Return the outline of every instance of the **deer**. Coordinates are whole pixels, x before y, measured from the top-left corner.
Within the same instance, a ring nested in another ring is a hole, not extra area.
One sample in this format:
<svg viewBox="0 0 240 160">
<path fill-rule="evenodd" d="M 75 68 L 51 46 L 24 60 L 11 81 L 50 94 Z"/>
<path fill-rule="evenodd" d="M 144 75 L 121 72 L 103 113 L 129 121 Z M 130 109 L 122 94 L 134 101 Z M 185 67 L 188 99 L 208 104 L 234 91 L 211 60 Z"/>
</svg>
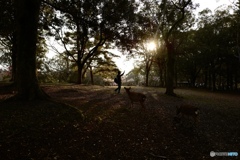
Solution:
<svg viewBox="0 0 240 160">
<path fill-rule="evenodd" d="M 180 120 L 183 116 L 187 117 L 186 116 L 190 118 L 191 117 L 194 121 L 194 123 L 195 125 L 198 120 L 198 116 L 200 112 L 199 108 L 196 107 L 191 105 L 183 105 L 175 107 L 177 108 L 176 112 L 176 116 L 174 117 L 175 121 L 181 122 L 180 121 Z"/>
<path fill-rule="evenodd" d="M 133 106 L 133 102 L 140 102 L 141 105 L 143 109 L 145 109 L 144 102 L 146 99 L 146 95 L 145 95 L 141 93 L 135 92 L 131 92 L 130 89 L 131 91 L 131 87 L 128 88 L 124 87 L 125 90 L 128 95 L 131 102 L 131 106 Z"/>
</svg>

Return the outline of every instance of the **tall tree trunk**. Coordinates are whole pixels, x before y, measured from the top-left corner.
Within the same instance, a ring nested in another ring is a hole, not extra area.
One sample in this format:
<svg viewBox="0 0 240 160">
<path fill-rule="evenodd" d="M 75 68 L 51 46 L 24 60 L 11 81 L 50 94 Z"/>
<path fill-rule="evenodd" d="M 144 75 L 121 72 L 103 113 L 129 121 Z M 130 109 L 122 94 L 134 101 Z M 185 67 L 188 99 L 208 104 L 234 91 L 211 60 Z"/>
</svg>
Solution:
<svg viewBox="0 0 240 160">
<path fill-rule="evenodd" d="M 148 84 L 149 72 L 147 70 L 146 73 L 146 80 L 145 84 L 146 83 L 145 85 L 147 88 Z"/>
<path fill-rule="evenodd" d="M 146 63 L 145 72 L 146 70 L 146 76 L 145 74 L 146 77 L 145 82 L 145 86 L 148 86 L 149 84 L 149 74 L 152 64 L 152 60 L 150 59 L 151 60 L 147 60 Z"/>
<path fill-rule="evenodd" d="M 78 65 L 78 73 L 77 77 L 78 75 L 77 80 L 77 84 L 82 84 L 82 77 L 83 73 L 82 75 L 83 69 L 83 65 L 82 67 L 79 63 Z"/>
<path fill-rule="evenodd" d="M 82 78 L 83 66 L 81 64 L 82 57 L 82 53 L 80 47 L 81 49 L 80 42 L 80 29 L 78 21 L 76 21 L 76 25 L 77 29 L 76 27 L 77 37 L 77 41 L 76 39 L 77 45 L 77 53 L 78 51 L 77 58 L 77 64 L 78 70 L 77 74 L 78 72 L 77 78 L 77 82 L 78 84 L 82 84 Z"/>
<path fill-rule="evenodd" d="M 174 68 L 175 58 L 173 44 L 169 42 L 166 43 L 167 51 L 167 67 L 166 88 L 166 92 L 164 92 L 168 95 L 170 95 L 175 96 L 174 89 Z"/>
<path fill-rule="evenodd" d="M 82 69 L 78 68 L 78 78 L 77 76 L 78 80 L 77 78 L 77 84 L 82 84 Z"/>
<path fill-rule="evenodd" d="M 17 31 L 17 59 L 16 68 L 17 66 L 16 78 L 18 94 L 16 96 L 17 99 L 24 100 L 29 100 L 45 98 L 45 95 L 40 88 L 37 78 L 36 73 L 36 53 L 37 31 L 39 17 L 40 0 L 15 0 L 15 4 L 17 16 L 16 15 Z"/>
</svg>

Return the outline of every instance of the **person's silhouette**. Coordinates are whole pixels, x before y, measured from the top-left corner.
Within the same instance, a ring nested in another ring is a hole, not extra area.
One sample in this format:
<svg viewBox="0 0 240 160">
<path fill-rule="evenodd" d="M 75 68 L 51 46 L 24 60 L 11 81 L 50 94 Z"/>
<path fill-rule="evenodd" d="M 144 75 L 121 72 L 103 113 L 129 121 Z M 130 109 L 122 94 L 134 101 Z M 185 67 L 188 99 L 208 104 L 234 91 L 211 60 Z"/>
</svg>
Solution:
<svg viewBox="0 0 240 160">
<path fill-rule="evenodd" d="M 121 81 L 121 77 L 124 75 L 125 71 L 121 74 L 121 73 L 119 70 L 116 78 L 117 78 L 117 80 L 118 88 L 117 88 L 114 90 L 118 93 L 120 93 L 122 82 Z"/>
</svg>

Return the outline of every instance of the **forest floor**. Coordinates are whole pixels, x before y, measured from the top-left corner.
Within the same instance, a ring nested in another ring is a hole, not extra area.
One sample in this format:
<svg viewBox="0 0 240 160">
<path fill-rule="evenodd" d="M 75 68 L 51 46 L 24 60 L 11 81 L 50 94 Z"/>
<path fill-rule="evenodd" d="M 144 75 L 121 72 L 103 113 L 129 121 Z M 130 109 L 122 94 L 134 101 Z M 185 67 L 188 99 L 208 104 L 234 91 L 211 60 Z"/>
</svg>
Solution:
<svg viewBox="0 0 240 160">
<path fill-rule="evenodd" d="M 161 88 L 141 87 L 132 87 L 132 90 L 145 94 L 147 98 L 145 103 L 146 109 L 142 109 L 140 105 L 136 103 L 131 107 L 128 96 L 122 86 L 121 94 L 114 93 L 115 87 L 72 85 L 42 85 L 44 91 L 56 101 L 10 102 L 0 102 L 0 157 L 5 160 L 10 159 L 43 159 L 47 160 L 58 159 L 62 160 L 73 159 L 152 159 L 183 160 L 193 160 L 211 159 L 210 154 L 211 151 L 220 152 L 227 152 L 232 151 L 240 153 L 240 94 L 235 94 L 215 93 L 206 91 L 187 89 L 175 89 L 176 97 L 168 96 L 164 94 L 165 89 Z M 192 119 L 188 118 L 183 119 L 181 123 L 175 123 L 174 118 L 176 111 L 176 106 L 183 104 L 190 104 L 200 109 L 199 121 L 193 126 Z M 3 91 L 0 87 L 0 101 L 12 95 L 11 89 Z M 217 157 L 217 159 L 239 159 L 239 154 L 238 157 Z"/>
</svg>

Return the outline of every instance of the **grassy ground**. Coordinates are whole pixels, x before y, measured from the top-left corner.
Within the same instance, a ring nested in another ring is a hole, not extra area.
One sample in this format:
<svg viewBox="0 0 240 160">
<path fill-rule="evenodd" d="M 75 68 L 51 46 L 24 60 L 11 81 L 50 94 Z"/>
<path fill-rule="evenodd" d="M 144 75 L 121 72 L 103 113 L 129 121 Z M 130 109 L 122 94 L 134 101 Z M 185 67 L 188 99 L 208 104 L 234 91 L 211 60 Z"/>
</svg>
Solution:
<svg viewBox="0 0 240 160">
<path fill-rule="evenodd" d="M 212 159 L 210 156 L 210 151 L 222 152 L 233 151 L 240 153 L 240 95 L 232 94 L 214 93 L 203 91 L 180 89 L 176 89 L 177 97 L 170 97 L 164 94 L 165 89 L 157 88 L 133 87 L 132 90 L 144 93 L 147 97 L 145 104 L 147 109 L 143 110 L 138 103 L 131 107 L 127 95 L 123 89 L 120 94 L 116 94 L 113 87 L 88 86 L 72 85 L 64 85 L 58 86 L 46 85 L 42 87 L 53 99 L 64 103 L 58 103 L 42 101 L 38 101 L 25 103 L 15 102 L 0 103 L 0 151 L 1 159 L 95 159 L 177 159 L 181 160 L 196 159 Z M 193 127 L 191 119 L 185 118 L 181 124 L 177 124 L 173 121 L 176 111 L 176 106 L 183 104 L 190 104 L 200 108 L 201 113 L 197 125 Z M 0 92 L 0 100 L 12 95 L 10 91 Z M 216 159 L 226 159 L 226 157 L 219 157 Z"/>
</svg>

